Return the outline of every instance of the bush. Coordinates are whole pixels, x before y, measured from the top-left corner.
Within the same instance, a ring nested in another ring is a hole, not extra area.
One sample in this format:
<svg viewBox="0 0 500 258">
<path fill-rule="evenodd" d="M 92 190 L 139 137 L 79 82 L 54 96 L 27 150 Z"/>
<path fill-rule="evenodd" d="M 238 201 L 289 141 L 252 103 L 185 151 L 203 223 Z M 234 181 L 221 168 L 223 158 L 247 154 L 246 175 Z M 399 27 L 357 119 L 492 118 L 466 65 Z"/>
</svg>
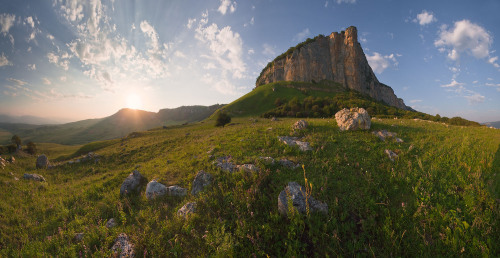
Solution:
<svg viewBox="0 0 500 258">
<path fill-rule="evenodd" d="M 30 155 L 35 155 L 37 152 L 36 144 L 32 142 L 29 142 L 27 145 L 27 150 L 26 148 L 27 153 L 32 154 Z"/>
<path fill-rule="evenodd" d="M 218 127 L 222 126 L 223 127 L 227 124 L 231 122 L 231 118 L 227 113 L 223 112 L 219 112 L 217 117 L 216 120 L 216 126 Z"/>
</svg>

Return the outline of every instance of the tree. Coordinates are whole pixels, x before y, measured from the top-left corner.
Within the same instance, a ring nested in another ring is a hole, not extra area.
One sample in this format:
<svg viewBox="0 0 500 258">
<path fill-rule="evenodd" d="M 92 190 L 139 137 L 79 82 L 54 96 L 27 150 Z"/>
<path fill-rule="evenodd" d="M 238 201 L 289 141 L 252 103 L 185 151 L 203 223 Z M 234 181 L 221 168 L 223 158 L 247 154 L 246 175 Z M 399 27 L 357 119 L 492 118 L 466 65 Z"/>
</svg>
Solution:
<svg viewBox="0 0 500 258">
<path fill-rule="evenodd" d="M 17 146 L 17 149 L 21 149 L 20 148 L 22 142 L 19 136 L 17 135 L 13 135 L 11 139 L 11 142 Z"/>
<path fill-rule="evenodd" d="M 30 141 L 27 145 L 27 151 L 28 153 L 33 155 L 36 154 L 37 150 L 36 145 L 35 143 Z"/>
<path fill-rule="evenodd" d="M 218 127 L 222 126 L 223 127 L 227 124 L 231 122 L 231 118 L 227 113 L 223 112 L 219 112 L 217 117 L 216 120 L 216 126 Z"/>
</svg>

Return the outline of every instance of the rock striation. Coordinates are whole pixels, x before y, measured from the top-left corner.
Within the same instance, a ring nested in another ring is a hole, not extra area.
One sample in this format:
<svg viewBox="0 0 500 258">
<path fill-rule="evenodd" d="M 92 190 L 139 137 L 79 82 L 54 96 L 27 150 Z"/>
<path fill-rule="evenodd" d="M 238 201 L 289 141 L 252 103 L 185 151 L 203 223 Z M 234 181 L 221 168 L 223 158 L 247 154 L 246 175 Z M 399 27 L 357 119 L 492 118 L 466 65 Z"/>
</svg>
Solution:
<svg viewBox="0 0 500 258">
<path fill-rule="evenodd" d="M 277 58 L 266 66 L 261 73 L 256 82 L 256 87 L 266 84 L 279 81 L 288 81 L 319 82 L 323 80 L 333 81 L 341 84 L 346 88 L 354 90 L 366 94 L 375 99 L 386 103 L 392 106 L 404 109 L 411 109 L 404 104 L 403 100 L 397 97 L 391 87 L 379 82 L 368 62 L 357 37 L 357 31 L 356 27 L 352 26 L 340 33 L 334 32 L 327 36 L 320 35 L 316 37 L 298 45 Z"/>
</svg>

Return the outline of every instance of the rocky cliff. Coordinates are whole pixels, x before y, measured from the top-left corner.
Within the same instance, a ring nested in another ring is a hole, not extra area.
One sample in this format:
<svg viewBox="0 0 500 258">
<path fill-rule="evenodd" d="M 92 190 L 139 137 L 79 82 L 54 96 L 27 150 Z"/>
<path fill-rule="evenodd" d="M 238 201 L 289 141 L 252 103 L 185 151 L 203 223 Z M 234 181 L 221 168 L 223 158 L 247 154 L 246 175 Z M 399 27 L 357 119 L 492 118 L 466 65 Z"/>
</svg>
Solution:
<svg viewBox="0 0 500 258">
<path fill-rule="evenodd" d="M 357 37 L 357 31 L 356 27 L 352 26 L 340 33 L 334 32 L 327 36 L 318 36 L 313 39 L 309 39 L 284 53 L 268 64 L 261 73 L 256 82 L 256 86 L 258 86 L 278 81 L 293 81 L 318 82 L 322 80 L 329 80 L 341 83 L 344 87 L 355 90 L 373 97 L 374 99 L 382 101 L 392 106 L 404 109 L 410 109 L 404 104 L 403 100 L 397 97 L 391 87 L 379 82 L 368 63 Z"/>
</svg>

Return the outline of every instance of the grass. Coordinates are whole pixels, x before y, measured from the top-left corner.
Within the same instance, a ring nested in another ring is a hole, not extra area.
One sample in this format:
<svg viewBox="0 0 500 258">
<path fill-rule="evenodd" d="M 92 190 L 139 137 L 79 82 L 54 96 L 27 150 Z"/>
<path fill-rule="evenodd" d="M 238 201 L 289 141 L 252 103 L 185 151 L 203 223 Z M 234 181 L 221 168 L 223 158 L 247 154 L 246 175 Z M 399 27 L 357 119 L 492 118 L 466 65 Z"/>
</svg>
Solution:
<svg viewBox="0 0 500 258">
<path fill-rule="evenodd" d="M 267 119 L 233 118 L 233 123 L 222 128 L 215 128 L 213 121 L 134 134 L 122 140 L 108 141 L 83 146 L 78 150 L 73 147 L 39 145 L 40 151 L 49 153 L 50 160 L 74 152 L 95 151 L 102 157 L 100 162 L 69 164 L 48 170 L 35 170 L 35 157 L 21 157 L 0 172 L 0 256 L 109 256 L 114 239 L 122 231 L 129 235 L 139 256 L 344 256 L 498 256 L 500 252 L 499 199 L 500 131 L 490 128 L 449 126 L 425 121 L 382 119 L 372 121 L 372 130 L 386 129 L 395 133 L 405 141 L 399 144 L 393 140 L 381 141 L 368 131 L 340 132 L 334 119 L 306 119 L 311 126 L 302 133 L 304 140 L 310 142 L 314 150 L 304 153 L 280 143 L 276 136 L 287 135 L 296 119 L 281 119 L 275 123 Z M 166 185 L 176 184 L 190 190 L 192 180 L 200 169 L 215 176 L 213 184 L 201 195 L 182 198 L 161 198 L 148 202 L 143 191 L 137 197 L 119 198 L 119 188 L 125 177 L 136 168 L 150 180 L 154 178 Z M 328 203 L 328 215 L 313 213 L 308 216 L 296 214 L 287 219 L 278 214 L 277 197 L 290 180 L 304 185 L 304 169 L 291 170 L 278 165 L 265 164 L 259 160 L 260 156 L 289 159 L 304 165 L 313 198 Z M 229 155 L 237 164 L 255 163 L 262 171 L 252 174 L 237 172 L 232 174 L 218 170 L 212 163 L 214 158 Z M 176 211 L 189 201 L 196 201 L 198 212 L 186 221 L 176 216 Z M 47 179 L 46 184 L 19 179 L 23 173 L 40 173 Z M 399 157 L 392 163 L 384 153 L 385 148 L 397 152 Z M 107 229 L 103 224 L 112 217 L 118 221 L 118 227 Z M 81 243 L 73 239 L 76 232 L 86 233 Z"/>
</svg>

